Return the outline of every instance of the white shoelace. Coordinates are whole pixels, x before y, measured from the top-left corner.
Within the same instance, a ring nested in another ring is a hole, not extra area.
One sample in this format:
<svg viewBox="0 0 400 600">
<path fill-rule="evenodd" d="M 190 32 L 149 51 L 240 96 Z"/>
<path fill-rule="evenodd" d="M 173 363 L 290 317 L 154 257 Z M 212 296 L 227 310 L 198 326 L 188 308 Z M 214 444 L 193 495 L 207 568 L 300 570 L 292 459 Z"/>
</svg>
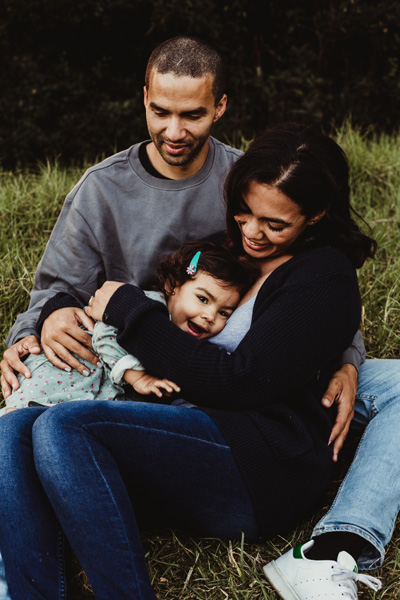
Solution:
<svg viewBox="0 0 400 600">
<path fill-rule="evenodd" d="M 359 582 L 376 591 L 381 590 L 382 584 L 380 580 L 370 575 L 360 574 L 339 566 L 334 569 L 332 575 L 332 580 L 337 581 L 343 581 L 344 587 L 348 590 L 345 594 L 353 600 L 357 600 L 357 587 L 356 583 Z"/>
</svg>

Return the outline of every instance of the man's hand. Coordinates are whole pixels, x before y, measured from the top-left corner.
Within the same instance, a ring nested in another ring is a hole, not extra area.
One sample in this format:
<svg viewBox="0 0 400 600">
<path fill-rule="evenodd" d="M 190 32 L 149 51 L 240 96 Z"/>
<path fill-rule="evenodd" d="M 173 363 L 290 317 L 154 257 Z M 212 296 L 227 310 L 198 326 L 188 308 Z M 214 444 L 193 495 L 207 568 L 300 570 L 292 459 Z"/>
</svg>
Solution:
<svg viewBox="0 0 400 600">
<path fill-rule="evenodd" d="M 14 344 L 4 352 L 3 359 L 0 364 L 2 374 L 0 379 L 2 392 L 5 399 L 10 396 L 13 390 L 17 390 L 19 388 L 19 384 L 16 373 L 20 373 L 27 378 L 31 378 L 31 374 L 29 370 L 21 359 L 22 358 L 30 354 L 39 354 L 41 350 L 39 344 L 38 337 L 31 335 L 20 340 Z"/>
<path fill-rule="evenodd" d="M 335 424 L 330 435 L 329 444 L 334 442 L 333 451 L 333 461 L 337 463 L 338 454 L 341 449 L 349 431 L 350 424 L 354 414 L 354 409 L 358 378 L 358 370 L 351 364 L 344 364 L 333 376 L 326 391 L 322 400 L 322 404 L 326 407 L 331 407 L 335 401 L 338 406 L 338 410 Z"/>
<path fill-rule="evenodd" d="M 83 309 L 72 307 L 65 307 L 55 311 L 48 316 L 45 320 L 42 327 L 41 338 L 42 347 L 48 360 L 54 365 L 59 368 L 67 370 L 75 369 L 84 375 L 88 374 L 87 366 L 80 363 L 78 359 L 73 356 L 72 352 L 85 359 L 97 366 L 101 366 L 98 357 L 88 349 L 92 347 L 91 336 L 80 327 L 81 324 L 87 329 L 92 331 L 94 325 L 92 319 L 87 316 Z"/>
</svg>

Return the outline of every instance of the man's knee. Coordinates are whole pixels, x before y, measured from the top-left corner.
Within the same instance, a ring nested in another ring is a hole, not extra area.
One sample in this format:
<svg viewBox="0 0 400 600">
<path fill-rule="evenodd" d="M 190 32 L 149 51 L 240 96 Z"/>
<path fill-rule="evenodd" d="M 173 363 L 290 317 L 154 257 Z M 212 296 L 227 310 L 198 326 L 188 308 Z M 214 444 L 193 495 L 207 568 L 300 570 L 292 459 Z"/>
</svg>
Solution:
<svg viewBox="0 0 400 600">
<path fill-rule="evenodd" d="M 11 452 L 15 450 L 15 446 L 19 447 L 25 440 L 29 442 L 31 441 L 32 433 L 32 428 L 38 417 L 47 409 L 36 407 L 31 408 L 26 408 L 13 411 L 0 417 L 0 452 L 7 450 Z"/>
</svg>

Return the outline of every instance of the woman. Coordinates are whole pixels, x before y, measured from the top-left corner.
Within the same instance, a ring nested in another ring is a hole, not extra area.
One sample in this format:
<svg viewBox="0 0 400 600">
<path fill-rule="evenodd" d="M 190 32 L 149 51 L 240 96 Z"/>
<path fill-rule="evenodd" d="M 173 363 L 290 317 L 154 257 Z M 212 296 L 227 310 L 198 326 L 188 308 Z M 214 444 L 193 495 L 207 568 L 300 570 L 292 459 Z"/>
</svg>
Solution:
<svg viewBox="0 0 400 600">
<path fill-rule="evenodd" d="M 321 407 L 320 399 L 344 349 L 348 346 L 359 326 L 361 308 L 355 269 L 374 253 L 374 241 L 362 233 L 352 219 L 349 201 L 348 170 L 344 154 L 334 141 L 303 126 L 290 124 L 269 128 L 233 166 L 226 183 L 228 231 L 234 252 L 258 265 L 262 273 L 226 326 L 225 333 L 235 339 L 230 353 L 206 341 L 193 339 L 173 325 L 161 304 L 148 299 L 136 287 L 109 281 L 98 291 L 87 313 L 119 328 L 118 343 L 139 358 L 149 372 L 175 380 L 191 408 L 137 402 L 111 403 L 84 402 L 62 405 L 45 412 L 40 409 L 21 410 L 0 419 L 0 435 L 5 436 L 0 456 L 2 504 L 0 539 L 12 599 L 66 597 L 63 570 L 63 548 L 59 522 L 91 581 L 96 598 L 155 598 L 146 569 L 137 523 L 182 528 L 192 533 L 232 538 L 244 533 L 248 541 L 287 530 L 318 502 L 330 478 L 332 453 L 328 442 L 334 418 L 332 410 Z M 14 519 L 6 519 L 12 506 Z M 41 483 L 53 507 L 53 514 Z"/>
</svg>

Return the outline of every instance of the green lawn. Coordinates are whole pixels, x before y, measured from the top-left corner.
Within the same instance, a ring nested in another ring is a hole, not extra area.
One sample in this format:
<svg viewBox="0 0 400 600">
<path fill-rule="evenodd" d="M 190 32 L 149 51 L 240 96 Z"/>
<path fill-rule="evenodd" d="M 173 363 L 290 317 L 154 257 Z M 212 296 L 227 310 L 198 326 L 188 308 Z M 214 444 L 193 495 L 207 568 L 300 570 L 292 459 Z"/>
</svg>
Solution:
<svg viewBox="0 0 400 600">
<path fill-rule="evenodd" d="M 353 202 L 358 213 L 366 220 L 379 244 L 378 255 L 374 261 L 368 261 L 359 274 L 363 305 L 362 328 L 369 358 L 400 358 L 400 136 L 363 136 L 349 126 L 344 126 L 335 136 L 347 153 L 351 167 Z M 262 576 L 262 565 L 294 544 L 307 539 L 314 523 L 324 510 L 322 506 L 318 514 L 302 524 L 285 538 L 279 536 L 266 543 L 255 545 L 240 543 L 227 543 L 214 539 L 195 540 L 177 532 L 143 536 L 155 589 L 161 599 L 248 599 L 277 598 Z M 5 348 L 5 337 L 17 314 L 27 306 L 35 269 L 63 202 L 65 196 L 83 172 L 84 168 L 66 169 L 57 164 L 41 165 L 33 172 L 0 172 L 0 331 L 1 353 Z M 376 595 L 360 586 L 359 598 L 400 598 L 400 552 L 397 548 L 400 539 L 400 527 L 396 528 L 383 569 L 375 573 L 384 581 L 384 589 Z M 326 498 L 325 507 L 328 506 L 343 475 L 346 462 L 343 458 L 336 477 Z M 91 592 L 77 585 L 76 599 L 91 598 Z M 347 450 L 347 463 L 351 453 Z"/>
</svg>

